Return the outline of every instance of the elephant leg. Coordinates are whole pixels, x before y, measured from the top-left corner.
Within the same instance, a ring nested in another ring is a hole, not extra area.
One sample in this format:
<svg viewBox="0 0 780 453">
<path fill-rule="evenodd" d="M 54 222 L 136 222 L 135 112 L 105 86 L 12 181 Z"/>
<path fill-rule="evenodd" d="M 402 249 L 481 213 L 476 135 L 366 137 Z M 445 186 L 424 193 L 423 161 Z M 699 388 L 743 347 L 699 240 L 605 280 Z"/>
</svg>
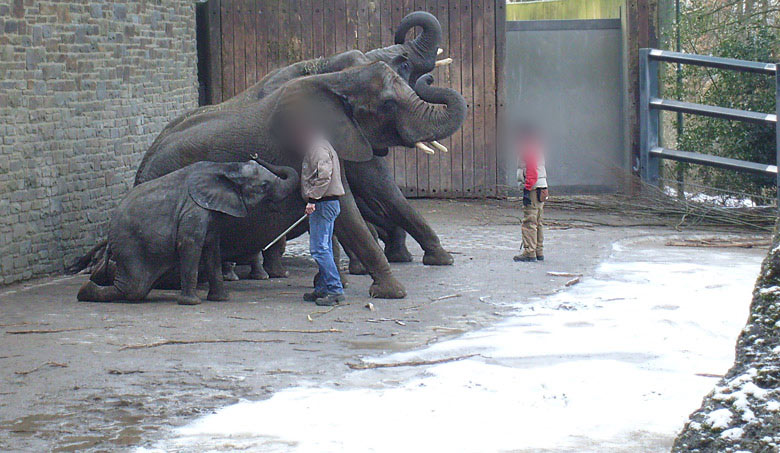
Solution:
<svg viewBox="0 0 780 453">
<path fill-rule="evenodd" d="M 454 257 L 443 248 L 437 235 L 427 222 L 411 205 L 397 186 L 393 186 L 384 191 L 377 191 L 376 195 L 382 204 L 388 206 L 393 220 L 404 230 L 410 234 L 420 245 L 424 251 L 423 264 L 428 265 L 450 265 L 454 264 Z"/>
<path fill-rule="evenodd" d="M 124 298 L 121 292 L 114 286 L 99 286 L 94 282 L 90 280 L 83 284 L 77 295 L 77 300 L 81 301 L 96 302 L 107 302 L 124 299 Z"/>
<path fill-rule="evenodd" d="M 344 271 L 341 264 L 341 255 L 342 247 L 336 235 L 334 235 L 332 239 L 332 247 L 334 258 L 335 263 L 339 272 L 343 288 L 347 288 L 348 284 L 348 280 L 347 275 Z"/>
<path fill-rule="evenodd" d="M 263 252 L 263 267 L 271 279 L 272 278 L 285 278 L 289 276 L 289 272 L 284 267 L 281 261 L 282 256 L 284 253 L 286 245 L 286 238 L 282 238 L 267 250 Z"/>
<path fill-rule="evenodd" d="M 349 274 L 356 275 L 367 275 L 368 273 L 367 269 L 363 265 L 358 257 L 356 253 L 355 253 L 347 247 L 343 247 L 345 252 L 349 259 L 348 270 Z"/>
<path fill-rule="evenodd" d="M 234 262 L 224 261 L 221 266 L 222 267 L 221 272 L 223 276 L 223 281 L 238 281 L 239 279 L 238 275 L 235 272 L 236 263 Z"/>
<path fill-rule="evenodd" d="M 146 268 L 146 263 L 132 259 L 127 262 L 122 262 L 117 265 L 116 276 L 111 285 L 112 286 L 100 286 L 91 280 L 86 282 L 80 289 L 77 296 L 78 301 L 106 302 L 117 301 L 139 301 L 144 299 L 150 291 L 154 280 L 153 276 Z"/>
<path fill-rule="evenodd" d="M 385 243 L 385 254 L 389 262 L 394 262 L 398 263 L 405 262 L 411 262 L 413 259 L 412 255 L 406 247 L 406 232 L 400 226 L 393 226 L 390 230 L 386 232 L 386 236 L 383 239 Z"/>
<path fill-rule="evenodd" d="M 256 280 L 265 280 L 270 278 L 269 274 L 263 269 L 262 257 L 261 253 L 257 253 L 251 257 L 250 263 L 251 269 L 249 275 L 249 279 Z"/>
<path fill-rule="evenodd" d="M 229 300 L 229 294 L 225 286 L 221 269 L 221 258 L 219 244 L 219 240 L 216 234 L 210 233 L 207 237 L 204 247 L 206 276 L 209 284 L 209 291 L 207 296 L 207 300 L 212 301 L 225 301 Z"/>
<path fill-rule="evenodd" d="M 427 265 L 451 265 L 454 261 L 453 257 L 442 248 L 439 238 L 424 218 L 414 209 L 398 188 L 383 158 L 375 156 L 370 162 L 345 162 L 348 172 L 350 185 L 360 196 L 370 209 L 386 223 L 399 226 L 413 237 L 420 245 L 424 251 L 423 263 Z"/>
<path fill-rule="evenodd" d="M 177 251 L 179 258 L 179 262 L 181 286 L 181 293 L 178 299 L 179 305 L 197 305 L 201 302 L 197 294 L 198 271 L 204 244 L 205 234 L 200 235 L 196 233 L 199 229 L 192 227 L 186 228 L 194 223 L 191 219 L 187 219 L 180 224 L 178 237 L 183 238 L 179 240 Z"/>
<path fill-rule="evenodd" d="M 406 291 L 402 284 L 396 280 L 392 273 L 388 262 L 379 246 L 372 236 L 358 209 L 352 194 L 349 192 L 341 198 L 341 213 L 337 219 L 335 225 L 336 233 L 346 248 L 354 251 L 359 259 L 366 267 L 374 280 L 369 292 L 371 297 L 393 299 L 406 297 Z"/>
</svg>

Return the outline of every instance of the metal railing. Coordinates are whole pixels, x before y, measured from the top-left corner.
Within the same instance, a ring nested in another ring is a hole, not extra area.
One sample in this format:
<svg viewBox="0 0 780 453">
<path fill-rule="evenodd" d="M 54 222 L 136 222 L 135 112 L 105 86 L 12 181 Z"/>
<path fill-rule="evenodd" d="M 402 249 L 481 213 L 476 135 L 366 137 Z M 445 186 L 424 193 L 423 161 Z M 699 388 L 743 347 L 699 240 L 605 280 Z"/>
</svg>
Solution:
<svg viewBox="0 0 780 453">
<path fill-rule="evenodd" d="M 776 64 L 764 63 L 683 53 L 644 48 L 640 50 L 640 173 L 643 181 L 658 186 L 661 158 L 696 164 L 773 176 L 777 179 L 778 206 L 780 209 L 780 176 L 777 163 L 780 163 L 780 124 L 777 119 L 780 115 L 780 75 Z M 774 76 L 776 81 L 776 112 L 772 114 L 755 112 L 659 98 L 658 62 L 667 62 L 712 67 L 722 69 L 763 74 Z M 774 125 L 776 137 L 776 165 L 769 165 L 688 151 L 664 148 L 659 145 L 660 114 L 662 110 L 692 114 L 739 121 Z"/>
</svg>

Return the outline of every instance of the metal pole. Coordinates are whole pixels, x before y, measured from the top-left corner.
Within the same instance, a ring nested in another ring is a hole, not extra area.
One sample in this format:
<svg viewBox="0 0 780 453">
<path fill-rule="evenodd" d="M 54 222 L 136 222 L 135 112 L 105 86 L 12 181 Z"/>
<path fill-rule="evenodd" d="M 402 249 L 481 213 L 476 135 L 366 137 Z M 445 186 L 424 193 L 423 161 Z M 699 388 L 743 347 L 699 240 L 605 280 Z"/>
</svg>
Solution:
<svg viewBox="0 0 780 453">
<path fill-rule="evenodd" d="M 659 159 L 651 155 L 650 151 L 658 146 L 659 130 L 659 110 L 650 108 L 650 99 L 658 96 L 658 61 L 650 58 L 650 49 L 644 48 L 639 51 L 640 95 L 639 103 L 640 123 L 640 173 L 644 182 L 657 186 L 659 182 Z"/>
<path fill-rule="evenodd" d="M 266 251 L 267 250 L 297 226 L 305 219 L 308 217 L 308 214 L 305 214 L 293 224 L 289 227 L 272 241 L 263 248 L 262 251 Z"/>
<path fill-rule="evenodd" d="M 678 199 L 684 199 L 684 185 L 686 164 L 681 162 L 676 163 L 677 177 Z M 675 51 L 681 52 L 680 12 L 680 0 L 675 0 L 675 16 L 676 42 Z M 676 85 L 678 96 L 682 96 L 682 65 L 678 62 L 676 65 Z M 680 139 L 684 133 L 683 118 L 683 112 L 677 112 L 677 136 L 678 150 Z"/>
<path fill-rule="evenodd" d="M 776 164 L 780 169 L 780 61 L 775 66 L 776 92 L 776 121 L 775 125 L 776 137 Z M 780 172 L 779 170 L 777 178 L 778 211 L 780 212 Z"/>
</svg>

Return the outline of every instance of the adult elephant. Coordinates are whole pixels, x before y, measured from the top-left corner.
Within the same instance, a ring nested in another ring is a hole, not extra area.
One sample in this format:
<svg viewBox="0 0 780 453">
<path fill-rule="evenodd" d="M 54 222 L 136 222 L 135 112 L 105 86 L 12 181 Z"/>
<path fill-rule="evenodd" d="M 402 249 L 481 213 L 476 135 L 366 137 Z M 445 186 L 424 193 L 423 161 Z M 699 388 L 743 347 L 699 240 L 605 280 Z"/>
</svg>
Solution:
<svg viewBox="0 0 780 453">
<path fill-rule="evenodd" d="M 416 82 L 420 75 L 430 72 L 435 67 L 438 48 L 442 35 L 441 27 L 437 19 L 429 13 L 418 11 L 404 17 L 395 33 L 395 44 L 365 53 L 354 50 L 324 58 L 303 61 L 273 71 L 247 90 L 218 105 L 200 107 L 176 118 L 167 125 L 155 140 L 150 149 L 156 149 L 190 119 L 209 114 L 216 115 L 223 111 L 227 113 L 259 101 L 288 81 L 309 75 L 331 73 L 377 61 L 384 61 L 411 86 Z M 374 157 L 369 161 L 353 166 L 349 176 L 353 191 L 366 202 L 360 204 L 360 212 L 384 231 L 392 232 L 382 237 L 386 244 L 386 255 L 390 261 L 411 261 L 411 256 L 405 246 L 405 230 L 410 232 L 425 250 L 424 264 L 448 265 L 453 263 L 453 257 L 443 249 L 436 234 L 423 218 L 414 210 L 395 185 L 384 184 L 393 178 L 381 157 Z M 280 262 L 286 242 L 280 241 L 264 253 L 263 270 L 258 257 L 245 257 L 252 265 L 252 278 L 287 276 L 287 272 Z M 89 265 L 95 256 L 100 256 L 101 244 L 68 268 L 73 273 Z M 360 268 L 360 274 L 366 270 L 356 258 L 356 252 L 345 247 L 351 259 L 351 269 Z M 406 42 L 407 31 L 419 26 L 421 31 L 417 38 Z M 375 156 L 387 155 L 388 146 L 373 149 Z M 383 182 L 379 187 L 376 183 L 377 179 Z"/>
<path fill-rule="evenodd" d="M 262 99 L 288 81 L 310 75 L 336 72 L 348 68 L 380 61 L 386 63 L 412 86 L 422 75 L 434 70 L 442 32 L 440 22 L 430 13 L 418 11 L 405 16 L 400 23 L 394 38 L 395 44 L 364 53 L 355 49 L 328 57 L 299 62 L 274 70 L 257 83 L 234 97 L 218 105 L 202 107 L 173 120 L 161 133 L 153 144 L 153 148 L 183 121 L 192 116 L 206 113 L 232 109 Z M 454 261 L 452 256 L 443 248 L 437 235 L 427 222 L 410 204 L 394 184 L 387 184 L 393 178 L 383 158 L 388 152 L 388 147 L 374 149 L 375 158 L 359 164 L 346 163 L 352 168 L 348 176 L 353 192 L 362 201 L 357 205 L 364 218 L 377 226 L 385 246 L 386 257 L 391 262 L 409 262 L 412 258 L 404 243 L 408 231 L 424 250 L 423 263 L 429 265 L 451 265 Z M 264 253 L 263 270 L 257 257 L 247 257 L 252 266 L 251 277 L 255 278 L 287 276 L 287 272 L 280 262 L 285 242 L 281 241 Z M 357 253 L 344 246 L 350 258 L 350 268 L 352 273 L 365 273 L 365 267 L 356 259 Z M 407 41 L 406 34 L 415 27 L 422 29 L 415 39 Z"/>
<path fill-rule="evenodd" d="M 303 153 L 287 141 L 295 127 L 295 121 L 303 116 L 318 122 L 318 126 L 324 131 L 344 162 L 344 181 L 347 193 L 342 199 L 342 213 L 336 223 L 336 233 L 344 246 L 356 254 L 374 280 L 369 293 L 375 298 L 400 298 L 406 295 L 404 287 L 393 277 L 387 260 L 366 226 L 353 197 L 349 174 L 364 163 L 373 161 L 373 150 L 397 146 L 416 147 L 420 142 L 443 139 L 451 135 L 462 125 L 467 109 L 466 101 L 456 91 L 431 86 L 432 78 L 429 74 L 418 79 L 414 91 L 395 70 L 382 61 L 333 73 L 296 78 L 261 99 L 191 116 L 168 130 L 164 137 L 159 137 L 145 155 L 136 176 L 137 185 L 198 161 L 243 161 L 255 155 L 267 162 L 300 170 Z M 246 253 L 258 252 L 278 234 L 303 214 L 304 203 L 299 196 L 291 196 L 280 203 L 277 217 L 260 219 L 249 216 L 241 220 L 233 237 L 223 241 L 226 256 L 236 252 L 233 248 Z M 389 178 L 390 193 L 398 187 Z"/>
</svg>

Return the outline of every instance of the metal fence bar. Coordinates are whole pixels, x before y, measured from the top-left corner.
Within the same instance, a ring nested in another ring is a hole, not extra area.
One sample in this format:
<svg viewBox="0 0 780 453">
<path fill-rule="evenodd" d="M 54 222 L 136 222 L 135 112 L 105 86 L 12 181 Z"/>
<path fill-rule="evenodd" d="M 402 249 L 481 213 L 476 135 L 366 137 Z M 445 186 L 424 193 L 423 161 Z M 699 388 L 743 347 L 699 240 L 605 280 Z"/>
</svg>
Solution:
<svg viewBox="0 0 780 453">
<path fill-rule="evenodd" d="M 658 81 L 658 61 L 649 58 L 651 49 L 640 49 L 639 73 L 640 77 L 640 98 L 639 102 L 640 116 L 640 173 L 644 182 L 658 186 L 659 170 L 659 159 L 649 151 L 659 146 L 659 140 L 660 111 L 656 109 L 650 109 L 650 99 L 658 97 L 659 88 Z"/>
<path fill-rule="evenodd" d="M 761 113 L 715 106 L 672 100 L 655 98 L 651 98 L 650 102 L 650 106 L 656 109 L 694 114 L 725 119 L 764 124 L 775 124 L 778 117 L 774 114 Z"/>
<path fill-rule="evenodd" d="M 776 141 L 776 163 L 780 165 L 780 72 L 776 64 L 756 62 L 651 49 L 640 49 L 639 57 L 640 87 L 639 111 L 640 117 L 640 174 L 643 181 L 655 185 L 659 185 L 660 159 L 667 159 L 760 174 L 776 176 L 778 208 L 780 210 L 780 173 L 777 165 L 769 165 L 686 151 L 663 148 L 659 146 L 659 137 L 660 111 L 665 110 L 747 122 L 775 125 Z M 659 61 L 711 67 L 737 71 L 773 75 L 776 82 L 776 114 L 756 112 L 658 98 L 658 65 Z"/>
<path fill-rule="evenodd" d="M 741 171 L 765 175 L 775 177 L 778 172 L 777 166 L 752 162 L 712 155 L 709 155 L 660 147 L 655 147 L 650 150 L 651 155 L 666 159 L 703 165 L 732 170 Z"/>
<path fill-rule="evenodd" d="M 774 75 L 777 70 L 777 64 L 757 62 L 727 58 L 700 55 L 654 49 L 650 49 L 650 58 L 659 61 L 673 62 L 692 65 L 712 67 L 723 69 L 760 73 L 768 75 Z"/>
</svg>

